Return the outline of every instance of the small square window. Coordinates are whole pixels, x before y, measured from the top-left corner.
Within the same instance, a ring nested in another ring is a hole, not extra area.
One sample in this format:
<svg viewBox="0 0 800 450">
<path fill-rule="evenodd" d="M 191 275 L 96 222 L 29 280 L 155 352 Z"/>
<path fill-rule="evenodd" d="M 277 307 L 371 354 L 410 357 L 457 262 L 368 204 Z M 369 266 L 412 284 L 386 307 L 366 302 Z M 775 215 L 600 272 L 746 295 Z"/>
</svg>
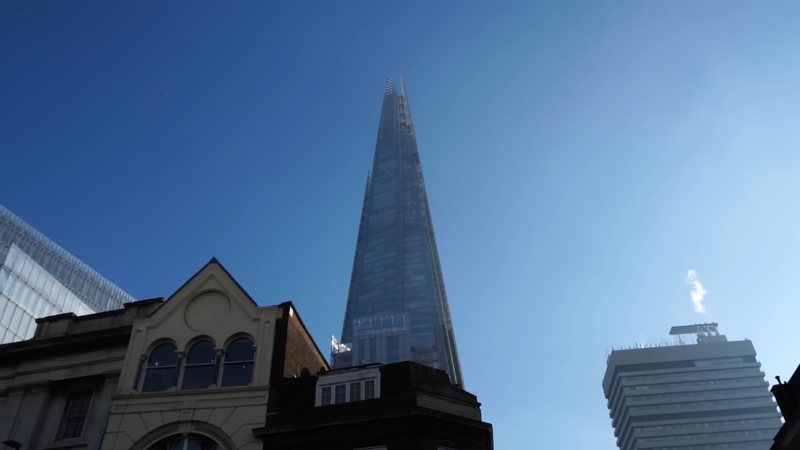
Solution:
<svg viewBox="0 0 800 450">
<path fill-rule="evenodd" d="M 332 387 L 328 386 L 327 387 L 323 387 L 321 391 L 321 405 L 330 405 L 331 403 L 331 388 Z"/>
<path fill-rule="evenodd" d="M 60 435 L 60 439 L 78 438 L 82 436 L 84 427 L 89 410 L 92 395 L 91 391 L 73 393 L 68 397 L 67 406 L 65 412 L 62 431 Z"/>
<path fill-rule="evenodd" d="M 335 388 L 335 404 L 345 403 L 346 401 L 346 387 L 345 383 L 340 385 L 336 385 Z"/>
<path fill-rule="evenodd" d="M 354 402 L 352 401 L 357 401 L 361 400 L 361 383 L 359 382 L 352 382 L 354 383 L 350 383 L 350 396 L 349 401 Z"/>
<path fill-rule="evenodd" d="M 371 399 L 375 398 L 375 380 L 368 380 L 364 382 L 364 399 Z"/>
</svg>

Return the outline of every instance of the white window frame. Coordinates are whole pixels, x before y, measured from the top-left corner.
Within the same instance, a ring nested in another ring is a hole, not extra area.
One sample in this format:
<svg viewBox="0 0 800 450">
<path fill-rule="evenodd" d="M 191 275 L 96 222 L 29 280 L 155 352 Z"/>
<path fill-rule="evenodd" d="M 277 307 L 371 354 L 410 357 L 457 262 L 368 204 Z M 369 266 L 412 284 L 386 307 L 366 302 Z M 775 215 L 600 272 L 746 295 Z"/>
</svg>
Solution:
<svg viewBox="0 0 800 450">
<path fill-rule="evenodd" d="M 375 384 L 375 394 L 373 398 L 380 398 L 380 366 L 374 367 L 349 370 L 337 371 L 325 374 L 320 374 L 317 381 L 315 401 L 315 406 L 322 406 L 322 389 L 326 387 L 331 387 L 331 405 L 335 405 L 335 386 L 340 385 L 345 385 L 345 403 L 351 402 L 350 395 L 350 383 L 357 382 L 361 382 L 360 397 L 359 401 L 365 400 L 365 381 L 374 380 Z M 384 447 L 375 447 L 376 450 Z"/>
</svg>

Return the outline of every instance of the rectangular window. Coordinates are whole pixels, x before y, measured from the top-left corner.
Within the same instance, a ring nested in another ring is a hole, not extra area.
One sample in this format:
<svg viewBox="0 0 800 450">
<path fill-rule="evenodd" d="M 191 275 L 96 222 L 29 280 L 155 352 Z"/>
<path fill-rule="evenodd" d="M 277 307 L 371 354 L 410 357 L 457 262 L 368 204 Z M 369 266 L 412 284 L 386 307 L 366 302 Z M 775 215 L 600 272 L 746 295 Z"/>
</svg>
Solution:
<svg viewBox="0 0 800 450">
<path fill-rule="evenodd" d="M 336 385 L 335 388 L 335 404 L 345 403 L 346 401 L 346 385 L 342 384 L 340 385 Z"/>
<path fill-rule="evenodd" d="M 350 396 L 349 401 L 354 402 L 352 401 L 357 401 L 361 400 L 361 383 L 359 382 L 352 382 L 354 383 L 350 383 Z"/>
<path fill-rule="evenodd" d="M 373 363 L 378 362 L 377 353 L 377 339 L 375 338 L 369 338 L 369 363 Z"/>
<path fill-rule="evenodd" d="M 727 358 L 725 359 L 703 360 L 695 361 L 695 367 L 704 367 L 724 365 L 737 364 L 743 364 L 743 358 Z"/>
<path fill-rule="evenodd" d="M 321 405 L 330 405 L 331 403 L 331 388 L 332 387 L 328 386 L 327 387 L 323 387 L 321 391 Z"/>
<path fill-rule="evenodd" d="M 364 382 L 364 399 L 371 399 L 375 398 L 375 380 L 368 380 Z"/>
<path fill-rule="evenodd" d="M 386 359 L 387 363 L 392 363 L 399 362 L 400 354 L 399 341 L 398 336 L 394 335 L 386 336 Z"/>
<path fill-rule="evenodd" d="M 89 410 L 89 407 L 92 395 L 92 391 L 88 391 L 71 394 L 68 399 L 65 412 L 62 431 L 60 435 L 60 439 L 78 438 L 82 436 L 84 427 Z"/>
<path fill-rule="evenodd" d="M 365 348 L 366 344 L 366 339 L 359 339 L 356 346 L 357 356 L 356 365 L 365 364 L 367 363 L 366 358 Z"/>
</svg>

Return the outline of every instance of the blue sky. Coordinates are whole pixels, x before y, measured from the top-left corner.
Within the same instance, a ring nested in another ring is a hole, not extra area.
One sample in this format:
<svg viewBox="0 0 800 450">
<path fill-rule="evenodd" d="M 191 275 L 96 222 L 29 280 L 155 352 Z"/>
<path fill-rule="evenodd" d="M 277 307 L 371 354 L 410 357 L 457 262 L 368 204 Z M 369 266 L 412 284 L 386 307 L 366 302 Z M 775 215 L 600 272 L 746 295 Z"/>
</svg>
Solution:
<svg viewBox="0 0 800 450">
<path fill-rule="evenodd" d="M 1 2 L 0 7 L 0 203 L 137 298 L 168 296 L 215 255 L 261 305 L 292 300 L 322 349 L 341 329 L 366 174 L 371 166 L 385 76 L 406 79 L 467 387 L 483 404 L 484 419 L 494 424 L 496 448 L 616 448 L 600 384 L 608 348 L 666 339 L 670 326 L 715 320 L 730 338 L 753 340 L 767 376 L 789 375 L 798 364 L 800 272 L 800 177 L 800 67 L 798 63 L 800 4 L 789 2 L 709 1 L 644 2 L 190 2 Z M 685 275 L 694 269 L 706 290 L 706 314 L 694 313 Z"/>
</svg>

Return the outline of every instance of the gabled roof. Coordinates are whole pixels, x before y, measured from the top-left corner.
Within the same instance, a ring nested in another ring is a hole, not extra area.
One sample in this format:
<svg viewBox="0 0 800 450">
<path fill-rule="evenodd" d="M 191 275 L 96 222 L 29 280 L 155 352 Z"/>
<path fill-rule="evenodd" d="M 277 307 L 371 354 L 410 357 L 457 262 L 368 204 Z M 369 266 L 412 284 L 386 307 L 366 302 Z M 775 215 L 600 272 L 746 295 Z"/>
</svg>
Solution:
<svg viewBox="0 0 800 450">
<path fill-rule="evenodd" d="M 168 302 L 171 299 L 187 285 L 196 278 L 208 267 L 213 264 L 219 266 L 223 271 L 247 297 L 253 304 L 258 307 L 258 304 L 250 295 L 238 282 L 222 264 L 218 261 L 216 257 L 212 257 L 210 261 L 201 268 L 182 285 L 171 295 L 167 299 Z"/>
</svg>

